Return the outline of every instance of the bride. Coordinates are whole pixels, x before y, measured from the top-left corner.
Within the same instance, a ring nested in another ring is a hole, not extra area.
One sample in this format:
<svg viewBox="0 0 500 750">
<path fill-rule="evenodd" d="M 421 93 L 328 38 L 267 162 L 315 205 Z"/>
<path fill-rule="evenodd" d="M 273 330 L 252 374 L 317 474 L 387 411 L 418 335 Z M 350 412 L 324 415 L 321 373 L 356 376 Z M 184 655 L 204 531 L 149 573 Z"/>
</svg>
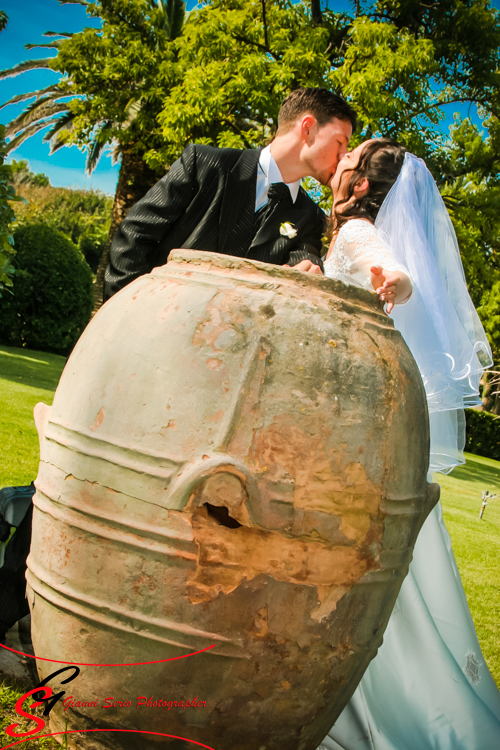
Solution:
<svg viewBox="0 0 500 750">
<path fill-rule="evenodd" d="M 464 459 L 465 429 L 464 408 L 478 404 L 479 377 L 492 362 L 487 338 L 468 294 L 454 230 L 435 183 L 424 162 L 388 138 L 365 141 L 342 159 L 332 181 L 334 234 L 324 267 L 326 276 L 377 291 L 412 353 L 421 373 L 428 399 L 431 439 L 429 472 L 447 473 Z M 442 514 L 440 503 L 426 520 L 418 537 L 408 575 L 404 581 L 381 646 L 351 700 L 319 748 L 327 750 L 491 750 L 500 747 L 500 695 L 482 655 Z"/>
</svg>

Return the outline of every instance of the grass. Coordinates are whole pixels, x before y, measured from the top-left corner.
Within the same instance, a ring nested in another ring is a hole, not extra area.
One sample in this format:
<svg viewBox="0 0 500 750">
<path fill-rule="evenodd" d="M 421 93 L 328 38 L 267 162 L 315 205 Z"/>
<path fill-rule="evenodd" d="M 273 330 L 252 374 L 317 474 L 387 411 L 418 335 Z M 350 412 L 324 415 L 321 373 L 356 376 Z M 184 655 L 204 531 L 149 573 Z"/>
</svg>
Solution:
<svg viewBox="0 0 500 750">
<path fill-rule="evenodd" d="M 484 657 L 496 682 L 500 687 L 500 568 L 498 563 L 500 559 L 500 462 L 466 453 L 467 465 L 458 467 L 448 476 L 439 475 L 438 480 L 442 488 L 441 492 L 445 523 L 451 536 L 454 552 Z M 480 521 L 481 493 L 486 490 L 499 496 L 489 502 Z"/>
<path fill-rule="evenodd" d="M 0 487 L 12 485 L 27 485 L 36 477 L 38 469 L 38 438 L 33 418 L 33 409 L 36 403 L 42 401 L 48 404 L 52 404 L 53 395 L 65 363 L 65 358 L 57 355 L 10 347 L 2 347 L 0 349 L 0 404 L 1 410 L 0 433 Z"/>
<path fill-rule="evenodd" d="M 8 744 L 16 742 L 16 737 L 9 738 L 4 730 L 12 724 L 20 724 L 15 729 L 16 733 L 27 732 L 36 728 L 33 720 L 22 719 L 14 709 L 16 701 L 29 690 L 33 688 L 13 682 L 9 684 L 4 681 L 0 686 L 0 736 L 2 743 Z M 53 738 L 48 737 L 41 739 L 33 738 L 22 743 L 23 750 L 61 750 L 61 745 Z M 32 711 L 26 707 L 30 705 L 29 701 L 25 701 L 22 708 L 29 713 L 42 718 L 43 706 L 37 708 Z M 51 732 L 48 726 L 48 716 L 44 719 L 46 723 L 45 727 L 40 729 L 42 734 Z M 63 748 L 67 748 L 66 736 L 62 736 Z"/>
<path fill-rule="evenodd" d="M 467 465 L 456 468 L 449 476 L 438 475 L 446 524 L 451 536 L 456 558 L 483 653 L 495 680 L 500 686 L 500 650 L 498 646 L 500 635 L 500 529 L 500 497 L 491 501 L 486 508 L 482 521 L 478 517 L 481 504 L 481 492 L 487 489 L 493 494 L 500 493 L 500 462 L 467 454 Z M 54 391 L 66 360 L 60 356 L 9 347 L 0 347 L 0 401 L 2 412 L 0 431 L 0 486 L 29 484 L 36 476 L 38 465 L 38 439 L 33 420 L 33 407 L 39 400 L 51 405 Z"/>
</svg>

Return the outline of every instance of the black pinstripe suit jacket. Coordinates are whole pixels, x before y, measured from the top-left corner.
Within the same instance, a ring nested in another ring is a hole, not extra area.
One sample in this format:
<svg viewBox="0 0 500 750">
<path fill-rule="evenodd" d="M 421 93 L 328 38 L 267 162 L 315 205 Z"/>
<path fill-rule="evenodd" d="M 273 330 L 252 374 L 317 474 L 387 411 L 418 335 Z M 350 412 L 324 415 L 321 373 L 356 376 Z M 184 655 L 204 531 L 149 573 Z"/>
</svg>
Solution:
<svg viewBox="0 0 500 750">
<path fill-rule="evenodd" d="M 234 149 L 222 149 L 200 145 L 189 145 L 164 177 L 140 200 L 135 204 L 117 230 L 110 251 L 110 259 L 105 280 L 105 300 L 134 279 L 165 263 L 171 250 L 175 248 L 196 249 L 249 258 L 279 265 L 287 263 L 294 265 L 304 259 L 309 259 L 321 266 L 321 239 L 324 231 L 325 215 L 301 187 L 295 204 L 291 198 L 283 200 L 274 207 L 261 225 L 256 220 L 255 207 L 257 168 L 261 149 L 242 151 Z M 282 222 L 291 222 L 298 231 L 293 240 L 280 235 L 279 230 Z"/>
</svg>

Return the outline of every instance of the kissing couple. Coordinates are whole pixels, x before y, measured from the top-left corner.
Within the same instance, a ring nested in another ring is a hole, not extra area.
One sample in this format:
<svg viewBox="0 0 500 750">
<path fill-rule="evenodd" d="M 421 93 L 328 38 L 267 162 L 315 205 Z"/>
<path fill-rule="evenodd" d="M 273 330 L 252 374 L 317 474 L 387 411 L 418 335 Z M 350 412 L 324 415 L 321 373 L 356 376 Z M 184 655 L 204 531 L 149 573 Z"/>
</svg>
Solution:
<svg viewBox="0 0 500 750">
<path fill-rule="evenodd" d="M 305 273 L 321 274 L 375 291 L 385 303 L 419 367 L 428 400 L 431 439 L 429 471 L 447 473 L 464 460 L 465 429 L 464 408 L 479 404 L 479 378 L 491 362 L 491 350 L 467 290 L 455 233 L 435 182 L 424 162 L 387 138 L 373 138 L 348 151 L 349 142 L 356 125 L 356 113 L 342 98 L 323 88 L 304 88 L 293 91 L 281 105 L 276 136 L 267 148 L 243 151 L 190 144 L 162 179 L 130 211 L 115 234 L 106 275 L 105 295 L 107 299 L 134 279 L 165 263 L 172 248 L 187 248 L 216 252 L 294 268 Z M 351 700 L 320 747 L 329 750 L 489 750 L 500 741 L 500 695 L 482 655 L 439 504 L 427 519 L 418 537 L 408 575 L 404 581 L 379 652 L 369 666 Z M 322 261 L 326 216 L 300 185 L 305 176 L 312 176 L 332 190 L 331 245 Z"/>
</svg>

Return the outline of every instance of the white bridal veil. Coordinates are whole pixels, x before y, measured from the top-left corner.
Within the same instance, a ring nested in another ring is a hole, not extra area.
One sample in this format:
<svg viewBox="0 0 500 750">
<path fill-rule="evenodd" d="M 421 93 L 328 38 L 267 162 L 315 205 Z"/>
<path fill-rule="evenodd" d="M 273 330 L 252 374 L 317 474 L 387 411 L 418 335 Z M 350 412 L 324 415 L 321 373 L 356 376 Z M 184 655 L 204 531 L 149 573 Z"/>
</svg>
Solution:
<svg viewBox="0 0 500 750">
<path fill-rule="evenodd" d="M 483 371 L 492 365 L 491 350 L 483 328 L 468 292 L 456 237 L 449 215 L 432 176 L 423 160 L 407 152 L 400 175 L 384 201 L 376 220 L 376 226 L 395 259 L 409 270 L 414 286 L 413 293 L 408 303 L 394 307 L 392 314 L 395 326 L 402 334 L 418 365 L 424 384 L 428 402 L 431 433 L 431 458 L 429 470 L 447 473 L 457 464 L 464 463 L 465 425 L 464 408 L 479 404 L 479 381 Z"/>
</svg>

